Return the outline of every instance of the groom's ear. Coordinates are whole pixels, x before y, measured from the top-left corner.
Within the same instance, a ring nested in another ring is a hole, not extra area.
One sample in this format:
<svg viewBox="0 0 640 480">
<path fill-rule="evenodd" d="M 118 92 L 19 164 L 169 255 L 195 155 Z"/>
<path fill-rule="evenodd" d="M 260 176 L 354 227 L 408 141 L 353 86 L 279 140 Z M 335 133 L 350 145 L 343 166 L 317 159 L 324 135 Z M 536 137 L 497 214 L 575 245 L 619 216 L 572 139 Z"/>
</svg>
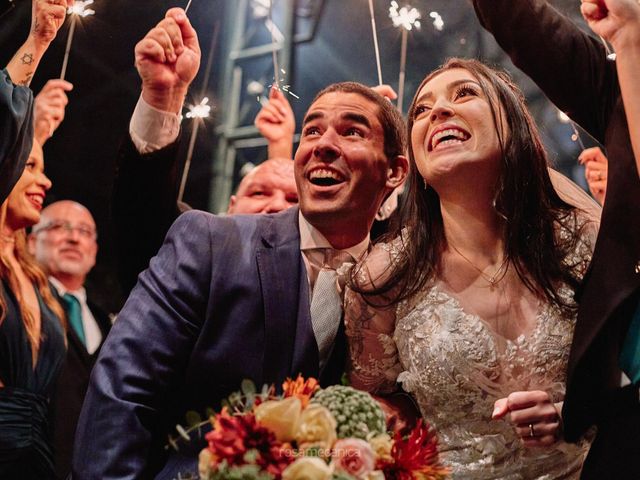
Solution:
<svg viewBox="0 0 640 480">
<path fill-rule="evenodd" d="M 386 186 L 392 190 L 403 184 L 408 175 L 409 163 L 405 155 L 397 155 L 389 160 L 389 165 L 387 171 L 387 177 Z"/>
</svg>

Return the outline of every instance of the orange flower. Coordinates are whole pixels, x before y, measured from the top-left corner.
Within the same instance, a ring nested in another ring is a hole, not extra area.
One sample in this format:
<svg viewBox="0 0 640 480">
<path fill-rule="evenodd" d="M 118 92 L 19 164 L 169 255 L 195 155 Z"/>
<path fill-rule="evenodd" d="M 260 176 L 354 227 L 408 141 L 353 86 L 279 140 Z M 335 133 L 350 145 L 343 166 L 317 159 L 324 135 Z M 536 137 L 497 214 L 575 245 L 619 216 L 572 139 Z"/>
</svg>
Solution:
<svg viewBox="0 0 640 480">
<path fill-rule="evenodd" d="M 289 378 L 282 384 L 284 397 L 288 397 L 295 396 L 299 398 L 302 403 L 303 409 L 305 409 L 314 393 L 320 388 L 319 383 L 316 379 L 310 378 L 305 381 L 303 377 L 299 374 L 295 381 Z"/>
<path fill-rule="evenodd" d="M 383 472 L 386 480 L 442 480 L 449 474 L 449 469 L 441 464 L 438 457 L 437 435 L 421 419 L 405 440 L 399 432 L 396 433 L 391 453 L 392 459 L 388 460 L 383 459 L 377 462 L 376 467 Z"/>
</svg>

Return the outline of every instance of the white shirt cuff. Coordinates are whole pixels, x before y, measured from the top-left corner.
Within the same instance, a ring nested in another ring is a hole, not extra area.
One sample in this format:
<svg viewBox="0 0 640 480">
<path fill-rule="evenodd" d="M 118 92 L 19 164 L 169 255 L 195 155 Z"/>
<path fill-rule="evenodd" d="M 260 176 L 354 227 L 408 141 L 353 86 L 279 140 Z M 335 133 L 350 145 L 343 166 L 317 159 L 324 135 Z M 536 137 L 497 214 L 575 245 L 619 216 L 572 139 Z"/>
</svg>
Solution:
<svg viewBox="0 0 640 480">
<path fill-rule="evenodd" d="M 137 103 L 130 122 L 129 133 L 134 144 L 139 153 L 143 154 L 150 153 L 163 148 L 172 143 L 177 139 L 180 129 L 180 115 L 159 110 L 151 106 L 143 99 L 141 95 Z"/>
</svg>

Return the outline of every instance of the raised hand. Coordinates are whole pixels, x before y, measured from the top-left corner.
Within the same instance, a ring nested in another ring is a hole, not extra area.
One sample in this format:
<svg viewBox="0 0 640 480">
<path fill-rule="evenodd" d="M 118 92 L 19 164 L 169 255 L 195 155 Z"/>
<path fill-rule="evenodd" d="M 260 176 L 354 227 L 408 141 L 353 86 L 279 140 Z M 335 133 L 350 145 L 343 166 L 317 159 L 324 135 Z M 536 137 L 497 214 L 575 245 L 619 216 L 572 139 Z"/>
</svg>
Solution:
<svg viewBox="0 0 640 480">
<path fill-rule="evenodd" d="M 625 26 L 630 25 L 629 30 L 637 30 L 637 26 L 640 21 L 640 5 L 637 0 L 581 0 L 581 13 L 593 31 L 615 45 Z"/>
<path fill-rule="evenodd" d="M 135 47 L 136 68 L 142 80 L 142 95 L 144 100 L 157 109 L 169 112 L 179 113 L 189 86 L 195 77 L 199 69 L 201 53 L 197 35 L 182 8 L 172 8 L 166 14 L 165 18 L 144 37 Z"/>
<path fill-rule="evenodd" d="M 276 88 L 272 88 L 270 92 L 269 102 L 263 105 L 254 122 L 259 131 L 268 141 L 269 158 L 292 158 L 293 144 L 293 137 L 295 130 L 295 117 L 292 108 L 282 92 Z"/>
<path fill-rule="evenodd" d="M 391 86 L 387 84 L 381 84 L 383 85 L 378 85 L 370 88 L 380 95 L 386 98 L 391 101 L 397 99 L 397 94 Z"/>
<path fill-rule="evenodd" d="M 66 92 L 71 91 L 73 87 L 71 83 L 58 79 L 53 80 L 49 80 L 40 92 L 35 99 L 34 121 L 35 133 L 34 131 L 35 139 L 42 145 L 51 137 L 53 133 L 64 119 L 65 115 L 65 108 L 68 103 L 68 99 Z"/>
<path fill-rule="evenodd" d="M 66 17 L 67 8 L 73 5 L 74 0 L 33 0 L 32 5 L 32 21 L 30 34 L 34 39 L 38 46 L 46 48 L 53 40 L 64 21 Z"/>
<path fill-rule="evenodd" d="M 23 86 L 28 87 L 43 55 L 52 41 L 65 20 L 67 8 L 73 4 L 73 0 L 32 0 L 32 15 L 31 28 L 27 39 L 7 65 L 6 68 L 13 83 Z"/>
<path fill-rule="evenodd" d="M 585 165 L 585 177 L 587 181 L 589 189 L 594 198 L 603 206 L 606 194 L 608 171 L 608 161 L 599 147 L 594 147 L 583 150 L 578 159 L 579 163 Z"/>
<path fill-rule="evenodd" d="M 561 404 L 554 405 L 548 393 L 543 391 L 523 391 L 511 393 L 508 397 L 500 399 L 495 402 L 492 418 L 497 419 L 506 418 L 513 426 L 516 433 L 521 439 L 524 445 L 528 447 L 534 447 L 549 446 L 553 444 L 559 439 L 561 432 L 561 419 L 558 413 L 561 409 Z"/>
</svg>

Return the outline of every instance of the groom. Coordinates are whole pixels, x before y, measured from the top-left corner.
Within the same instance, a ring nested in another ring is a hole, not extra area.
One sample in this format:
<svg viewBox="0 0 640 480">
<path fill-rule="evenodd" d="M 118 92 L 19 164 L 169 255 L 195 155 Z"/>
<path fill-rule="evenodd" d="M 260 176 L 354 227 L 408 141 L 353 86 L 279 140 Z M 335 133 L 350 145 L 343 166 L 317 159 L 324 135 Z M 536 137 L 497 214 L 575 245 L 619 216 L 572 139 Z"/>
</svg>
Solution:
<svg viewBox="0 0 640 480">
<path fill-rule="evenodd" d="M 93 373 L 76 438 L 73 478 L 82 479 L 174 478 L 192 466 L 177 453 L 167 457 L 164 447 L 168 435 L 184 418 L 185 412 L 215 405 L 248 378 L 257 384 L 280 383 L 290 375 L 318 376 L 324 385 L 340 381 L 346 349 L 340 318 L 340 300 L 335 289 L 335 265 L 330 265 L 332 257 L 353 262 L 367 250 L 372 221 L 385 196 L 404 180 L 407 168 L 403 122 L 391 103 L 358 83 L 334 84 L 319 93 L 306 114 L 293 166 L 301 205 L 274 215 L 241 215 L 222 217 L 196 211 L 185 213 L 172 226 L 159 253 L 139 279 L 102 350 Z M 182 9 L 171 9 L 164 20 L 136 46 L 136 62 L 143 80 L 142 99 L 155 109 L 177 112 L 198 67 L 200 54 L 196 35 Z M 335 300 L 330 306 L 318 307 L 328 296 Z M 333 309 L 338 316 L 326 315 Z"/>
</svg>

